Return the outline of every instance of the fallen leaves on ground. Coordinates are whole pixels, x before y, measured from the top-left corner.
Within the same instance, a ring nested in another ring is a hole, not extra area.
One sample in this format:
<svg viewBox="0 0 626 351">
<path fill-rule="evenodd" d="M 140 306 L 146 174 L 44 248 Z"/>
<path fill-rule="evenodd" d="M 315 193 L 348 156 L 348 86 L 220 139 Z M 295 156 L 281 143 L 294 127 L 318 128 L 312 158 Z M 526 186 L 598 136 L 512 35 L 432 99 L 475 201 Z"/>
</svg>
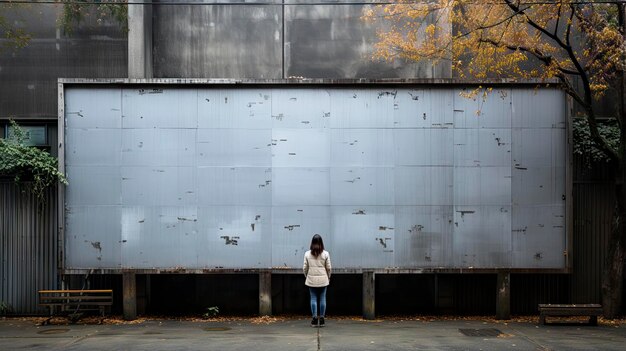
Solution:
<svg viewBox="0 0 626 351">
<path fill-rule="evenodd" d="M 179 321 L 205 323 L 228 323 L 232 322 L 249 323 L 259 325 L 265 325 L 287 321 L 302 320 L 307 320 L 311 317 L 300 315 L 258 316 L 220 316 L 205 318 L 194 316 L 141 316 L 131 321 L 124 320 L 122 316 L 114 315 L 103 318 L 99 316 L 84 316 L 75 325 L 94 325 L 98 324 L 109 325 L 126 325 L 141 324 L 147 321 Z M 326 318 L 335 321 L 350 321 L 368 323 L 419 321 L 426 323 L 433 322 L 458 321 L 480 321 L 486 324 L 496 324 L 507 325 L 511 323 L 520 323 L 539 324 L 539 316 L 514 316 L 509 320 L 498 320 L 491 316 L 467 316 L 445 315 L 397 315 L 381 316 L 373 320 L 367 320 L 359 316 L 349 315 L 331 316 Z M 4 317 L 3 320 L 11 320 L 29 322 L 40 326 L 47 321 L 51 325 L 71 325 L 70 320 L 62 316 L 56 316 L 52 318 L 46 317 Z M 578 323 L 583 324 L 588 321 L 588 317 L 548 317 L 548 323 Z M 626 318 L 609 320 L 599 316 L 597 325 L 619 327 L 626 324 Z"/>
<path fill-rule="evenodd" d="M 269 316 L 262 316 L 260 317 L 256 317 L 251 319 L 250 322 L 253 324 L 270 324 L 287 320 L 286 318 Z"/>
</svg>

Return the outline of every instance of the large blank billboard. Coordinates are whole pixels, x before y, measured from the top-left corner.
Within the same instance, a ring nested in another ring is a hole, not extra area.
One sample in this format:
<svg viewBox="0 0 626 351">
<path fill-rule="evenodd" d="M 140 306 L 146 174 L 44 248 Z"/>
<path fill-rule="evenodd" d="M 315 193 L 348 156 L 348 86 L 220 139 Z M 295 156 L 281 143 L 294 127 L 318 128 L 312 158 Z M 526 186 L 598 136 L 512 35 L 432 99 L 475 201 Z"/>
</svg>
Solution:
<svg viewBox="0 0 626 351">
<path fill-rule="evenodd" d="M 463 86 L 419 85 L 288 86 L 168 85 L 64 85 L 64 166 L 70 184 L 65 188 L 65 269 L 100 268 L 188 269 L 243 268 L 299 268 L 313 234 L 321 234 L 337 268 L 486 268 L 561 269 L 567 266 L 566 197 L 566 97 L 559 89 L 508 85 L 497 86 L 485 99 L 461 97 Z"/>
</svg>

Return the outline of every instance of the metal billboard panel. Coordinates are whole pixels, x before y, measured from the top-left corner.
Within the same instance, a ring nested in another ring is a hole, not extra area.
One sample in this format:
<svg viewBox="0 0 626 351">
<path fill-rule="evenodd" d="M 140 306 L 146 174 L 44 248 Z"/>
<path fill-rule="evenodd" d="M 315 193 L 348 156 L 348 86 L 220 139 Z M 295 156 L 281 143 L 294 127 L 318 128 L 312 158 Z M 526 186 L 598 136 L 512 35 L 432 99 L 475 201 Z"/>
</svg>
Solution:
<svg viewBox="0 0 626 351">
<path fill-rule="evenodd" d="M 394 102 L 394 128 L 452 128 L 454 120 L 454 108 L 455 92 L 449 89 L 433 89 L 403 89 L 395 95 Z"/>
<path fill-rule="evenodd" d="M 272 224 L 271 231 L 271 237 L 272 267 L 279 268 L 300 268 L 303 264 L 303 255 L 309 248 L 311 238 L 313 234 L 322 234 L 326 247 L 330 250 L 329 246 L 332 242 L 331 217 L 331 206 L 273 206 L 271 220 Z M 333 260 L 333 265 L 337 265 L 334 261 L 335 256 L 334 253 L 330 260 Z"/>
<path fill-rule="evenodd" d="M 396 146 L 395 159 L 395 164 L 401 166 L 452 166 L 454 158 L 454 148 L 447 147 L 453 143 L 455 132 L 452 128 L 416 128 L 414 129 L 395 129 L 393 135 L 393 140 Z M 409 152 L 414 150 L 416 152 Z"/>
<path fill-rule="evenodd" d="M 394 171 L 393 167 L 369 167 L 365 168 L 345 167 L 334 167 L 330 169 L 330 204 L 343 206 L 347 205 L 356 206 L 362 205 L 375 206 L 379 205 L 392 206 L 395 204 Z"/>
<path fill-rule="evenodd" d="M 196 178 L 198 176 L 194 167 L 155 166 L 139 167 L 131 167 L 123 166 L 121 169 L 121 184 L 122 204 L 133 206 L 137 205 L 144 206 L 189 206 L 196 205 L 198 201 Z"/>
<path fill-rule="evenodd" d="M 330 140 L 330 133 L 328 129 L 280 129 L 276 128 L 272 130 L 272 167 L 330 167 L 330 162 L 331 147 Z"/>
<path fill-rule="evenodd" d="M 269 268 L 272 263 L 272 208 L 268 206 L 200 206 L 198 210 L 198 233 L 201 239 L 197 242 L 190 240 L 186 243 L 194 248 L 191 252 L 197 252 L 199 257 L 199 264 L 193 267 L 206 268 Z"/>
<path fill-rule="evenodd" d="M 120 98 L 121 91 L 117 88 L 94 88 L 72 92 L 73 99 L 69 99 L 66 103 L 66 116 L 68 125 L 72 128 L 79 129 L 86 128 L 90 129 L 97 128 L 103 128 L 108 129 L 115 128 L 119 129 L 122 123 L 121 106 L 122 101 Z"/>
<path fill-rule="evenodd" d="M 71 267 L 90 268 L 98 268 L 121 267 L 122 230 L 121 213 L 121 206 L 75 206 L 66 209 L 66 231 L 74 235 L 66 241 L 66 249 L 67 265 Z"/>
<path fill-rule="evenodd" d="M 181 129 L 190 128 L 194 129 L 198 127 L 198 112 L 197 103 L 198 99 L 196 90 L 192 92 L 184 89 L 164 89 L 160 87 L 139 87 L 135 89 L 122 89 L 122 128 L 133 128 L 137 129 L 146 128 L 157 128 L 164 129 L 168 128 Z"/>
<path fill-rule="evenodd" d="M 325 129 L 330 127 L 331 96 L 329 92 L 323 89 L 310 91 L 311 90 L 294 90 L 272 89 L 271 92 L 272 100 L 271 102 L 272 128 L 311 129 Z"/>
<path fill-rule="evenodd" d="M 269 206 L 272 204 L 273 188 L 273 173 L 271 168 L 257 167 L 200 167 L 196 168 L 197 182 L 198 205 L 226 205 Z"/>
<path fill-rule="evenodd" d="M 511 267 L 511 206 L 462 206 L 454 206 L 453 258 L 456 267 L 491 267 L 504 268 Z"/>
<path fill-rule="evenodd" d="M 395 215 L 395 267 L 442 267 L 448 265 L 452 257 L 453 223 L 453 206 L 396 206 Z"/>
<path fill-rule="evenodd" d="M 381 267 L 392 267 L 394 262 L 395 234 L 394 206 L 331 206 L 331 239 L 328 246 L 332 255 L 332 259 L 334 267 L 358 268 Z"/>
<path fill-rule="evenodd" d="M 122 266 L 126 268 L 133 267 L 149 267 L 153 265 L 157 257 L 161 265 L 168 267 L 183 267 L 189 265 L 198 266 L 198 256 L 202 253 L 201 244 L 198 240 L 200 236 L 197 226 L 198 218 L 198 206 L 124 206 L 122 216 Z"/>
<path fill-rule="evenodd" d="M 272 129 L 198 129 L 197 134 L 195 159 L 199 167 L 208 166 L 217 167 L 217 166 L 240 167 L 248 166 L 255 167 L 272 167 Z"/>
<path fill-rule="evenodd" d="M 487 97 L 461 98 L 462 88 L 308 86 L 304 87 L 221 87 L 217 86 L 164 85 L 78 86 L 65 89 L 65 164 L 70 183 L 66 191 L 66 268 L 188 268 L 192 269 L 299 268 L 312 234 L 321 234 L 337 268 L 488 268 L 566 269 L 566 146 L 564 94 L 554 89 L 496 88 Z M 528 114 L 546 115 L 546 120 Z"/>
<path fill-rule="evenodd" d="M 199 89 L 197 93 L 197 101 L 192 104 L 198 112 L 197 128 L 202 128 L 225 129 L 271 129 L 271 120 L 272 116 L 271 105 L 271 90 L 267 89 Z"/>
<path fill-rule="evenodd" d="M 454 204 L 463 206 L 480 205 L 510 205 L 511 199 L 511 171 L 510 167 L 456 167 L 454 170 Z"/>
<path fill-rule="evenodd" d="M 462 167 L 478 167 L 503 166 L 510 167 L 511 163 L 512 137 L 510 129 L 454 129 L 454 146 L 453 150 L 454 156 L 454 165 Z"/>
<path fill-rule="evenodd" d="M 512 262 L 513 266 L 519 266 L 535 268 L 541 267 L 546 265 L 551 266 L 558 266 L 563 259 L 563 253 L 555 250 L 547 250 L 547 248 L 559 247 L 564 245 L 564 239 L 561 233 L 565 226 L 565 219 L 563 214 L 565 210 L 562 205 L 532 205 L 530 206 L 514 206 L 512 209 L 512 247 L 513 251 Z"/>
<path fill-rule="evenodd" d="M 454 129 L 476 128 L 509 129 L 512 127 L 512 90 L 508 88 L 498 88 L 489 93 L 482 89 L 476 92 L 471 89 L 464 89 L 458 94 L 454 95 Z M 522 93 L 528 94 L 531 92 L 523 91 Z"/>
<path fill-rule="evenodd" d="M 117 205 L 121 205 L 122 201 L 121 181 L 121 171 L 119 167 L 111 166 L 66 166 L 66 176 L 68 181 L 72 183 L 72 187 L 67 187 L 66 196 L 66 203 L 68 207 L 75 206 Z"/>
<path fill-rule="evenodd" d="M 453 205 L 455 187 L 453 183 L 455 167 L 435 167 L 425 166 L 413 167 L 397 166 L 395 169 L 395 204 L 398 206 L 434 206 Z"/>
<path fill-rule="evenodd" d="M 121 129 L 75 129 L 74 128 L 66 130 L 66 141 L 71 146 L 66 148 L 66 165 L 70 166 L 74 165 L 81 166 L 111 166 L 116 167 L 120 165 L 121 147 L 119 141 L 121 137 Z M 100 147 L 113 142 L 117 145 L 108 147 Z"/>
<path fill-rule="evenodd" d="M 394 129 L 331 129 L 330 133 L 331 137 L 331 165 L 334 167 L 361 166 L 365 167 L 372 166 L 376 166 L 393 167 L 395 162 L 393 156 L 396 152 L 396 144 L 394 141 Z"/>
<path fill-rule="evenodd" d="M 394 109 L 395 99 L 398 93 L 397 89 L 374 90 L 372 89 L 336 89 L 332 91 L 330 102 L 332 109 L 329 114 L 331 120 L 330 124 L 331 128 L 335 129 L 350 128 L 348 129 L 369 128 L 394 128 Z"/>
<path fill-rule="evenodd" d="M 551 128 L 565 129 L 566 121 L 561 117 L 565 115 L 566 104 L 562 103 L 554 103 L 554 101 L 563 100 L 563 92 L 557 89 L 543 89 L 521 88 L 514 89 L 515 93 L 511 95 L 511 107 L 513 119 L 512 128 L 544 128 L 553 129 Z"/>
<path fill-rule="evenodd" d="M 121 136 L 121 165 L 126 166 L 196 166 L 196 146 L 200 145 L 197 141 L 197 129 L 161 129 L 153 128 L 151 129 L 123 129 Z"/>
<path fill-rule="evenodd" d="M 272 170 L 272 175 L 271 194 L 272 198 L 271 203 L 277 206 L 295 206 L 299 205 L 306 206 L 328 206 L 330 201 L 330 186 L 329 182 L 330 176 L 330 169 L 326 167 L 312 168 L 279 167 Z"/>
</svg>

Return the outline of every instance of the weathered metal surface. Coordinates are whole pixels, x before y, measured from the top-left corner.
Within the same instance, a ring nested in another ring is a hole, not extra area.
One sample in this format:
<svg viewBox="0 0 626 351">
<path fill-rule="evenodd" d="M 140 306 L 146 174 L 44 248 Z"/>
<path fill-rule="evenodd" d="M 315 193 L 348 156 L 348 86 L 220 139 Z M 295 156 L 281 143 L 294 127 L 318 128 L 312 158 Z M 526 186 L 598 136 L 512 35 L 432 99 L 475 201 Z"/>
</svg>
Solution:
<svg viewBox="0 0 626 351">
<path fill-rule="evenodd" d="M 57 228 L 55 199 L 56 195 L 56 189 L 51 189 L 44 193 L 45 202 L 41 202 L 23 186 L 19 187 L 10 181 L 0 181 L 0 301 L 7 304 L 10 308 L 10 312 L 20 314 L 33 314 L 45 311 L 38 306 L 37 291 L 43 289 L 57 289 Z"/>
<path fill-rule="evenodd" d="M 153 43 L 154 77 L 213 77 L 220 78 L 241 77 L 280 78 L 282 74 L 282 11 L 281 6 L 261 5 L 231 6 L 215 5 L 191 6 L 187 5 L 173 6 L 160 6 L 154 0 L 153 11 Z"/>
<path fill-rule="evenodd" d="M 446 78 L 452 75 L 449 62 L 436 65 L 425 62 L 415 63 L 398 60 L 394 63 L 365 59 L 372 56 L 377 39 L 376 32 L 384 27 L 380 22 L 366 22 L 361 18 L 370 6 L 356 5 L 298 5 L 293 2 L 284 7 L 283 1 L 275 0 L 273 5 L 267 3 L 256 5 L 251 1 L 246 6 L 212 5 L 208 3 L 201 6 L 193 5 L 165 6 L 153 1 L 154 77 L 196 77 L 285 78 L 289 77 L 336 78 L 408 78 L 412 77 L 433 78 Z"/>
<path fill-rule="evenodd" d="M 444 78 L 453 76 L 448 62 L 436 65 L 426 62 L 409 62 L 399 59 L 392 63 L 379 60 L 366 59 L 373 57 L 374 45 L 377 41 L 377 31 L 384 30 L 386 25 L 381 22 L 365 22 L 362 17 L 370 5 L 338 6 L 330 4 L 326 5 L 285 6 L 284 11 L 284 43 L 285 77 L 297 76 L 306 77 L 377 78 L 385 77 L 392 78 L 408 78 L 412 77 L 431 78 Z M 304 3 L 308 1 L 297 1 Z"/>
<path fill-rule="evenodd" d="M 22 118 L 45 118 L 55 119 L 57 112 L 57 78 L 62 77 L 127 77 L 127 36 L 117 23 L 106 21 L 97 23 L 94 16 L 84 16 L 81 23 L 69 36 L 58 26 L 57 19 L 62 11 L 62 6 L 55 4 L 29 4 L 25 5 L 7 4 L 0 4 L 0 11 L 10 25 L 22 29 L 32 37 L 28 45 L 20 49 L 5 47 L 6 38 L 0 38 L 0 75 L 0 116 Z"/>
<path fill-rule="evenodd" d="M 356 79 L 346 78 L 301 78 L 276 79 L 256 78 L 151 78 L 147 79 L 125 78 L 59 78 L 58 82 L 64 84 L 79 84 L 100 85 L 123 84 L 135 84 L 150 85 L 152 89 L 154 85 L 167 85 L 176 87 L 186 85 L 219 85 L 213 88 L 224 88 L 237 85 L 257 85 L 269 87 L 279 85 L 284 87 L 293 86 L 312 86 L 316 85 L 354 88 L 358 87 L 379 86 L 386 86 L 429 85 L 429 88 L 447 86 L 476 88 L 477 84 L 483 86 L 487 85 L 508 87 L 512 86 L 519 87 L 530 87 L 534 88 L 541 87 L 559 87 L 559 82 L 555 79 L 544 80 L 534 79 L 489 78 L 477 80 L 450 78 L 361 78 Z M 424 87 L 415 87 L 415 93 L 424 90 Z"/>
<path fill-rule="evenodd" d="M 181 269 L 229 269 L 298 268 L 313 233 L 323 234 L 336 268 L 464 269 L 566 269 L 565 180 L 565 97 L 559 90 L 504 86 L 484 100 L 461 99 L 459 86 L 346 87 L 320 86 L 299 87 L 279 86 L 238 88 L 153 85 L 70 87 L 66 88 L 66 164 L 70 185 L 67 189 L 66 269 L 96 268 Z M 93 226 L 95 213 L 118 225 Z M 106 112 L 106 127 L 84 127 L 98 124 L 99 110 Z M 532 119 L 545 115 L 555 123 L 533 124 Z M 87 97 L 100 91 L 104 93 L 102 102 Z M 113 248 L 102 248 L 104 235 Z M 87 105 L 103 106 L 88 113 Z M 92 152 L 98 157 L 82 157 Z M 92 242 L 100 242 L 100 250 Z"/>
<path fill-rule="evenodd" d="M 190 268 L 173 267 L 171 268 L 139 268 L 135 269 L 117 268 L 93 268 L 89 269 L 81 268 L 67 268 L 63 270 L 63 274 L 70 275 L 82 275 L 91 274 L 95 276 L 116 275 L 131 270 L 137 274 L 156 275 L 237 275 L 244 274 L 255 275 L 264 272 L 269 271 L 273 274 L 284 275 L 302 275 L 302 268 L 276 267 L 270 269 L 260 268 L 202 268 L 198 269 L 194 268 Z M 435 267 L 428 267 L 424 268 L 333 268 L 333 274 L 350 275 L 359 275 L 366 271 L 372 271 L 377 274 L 421 275 L 440 274 L 483 275 L 494 276 L 503 270 L 502 268 L 457 268 Z M 506 268 L 505 270 L 517 274 L 532 276 L 546 274 L 551 274 L 567 277 L 571 270 L 559 268 L 537 268 L 533 269 L 523 268 Z M 557 283 L 566 284 L 561 287 L 567 287 L 567 281 Z"/>
</svg>

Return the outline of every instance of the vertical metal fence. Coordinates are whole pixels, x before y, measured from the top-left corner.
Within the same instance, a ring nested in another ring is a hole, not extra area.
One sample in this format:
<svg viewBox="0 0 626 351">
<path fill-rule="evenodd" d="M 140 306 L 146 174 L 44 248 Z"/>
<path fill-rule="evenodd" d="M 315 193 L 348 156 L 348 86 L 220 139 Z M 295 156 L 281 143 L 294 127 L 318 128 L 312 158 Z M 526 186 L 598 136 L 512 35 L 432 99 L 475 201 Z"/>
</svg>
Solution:
<svg viewBox="0 0 626 351">
<path fill-rule="evenodd" d="M 37 289 L 57 288 L 57 219 L 56 188 L 50 189 L 45 193 L 44 201 L 40 201 L 24 186 L 18 186 L 10 181 L 0 180 L 0 301 L 8 305 L 11 311 L 17 314 L 36 314 L 42 312 L 37 303 Z"/>
<path fill-rule="evenodd" d="M 609 182 L 575 182 L 574 187 L 574 256 L 572 280 L 572 303 L 601 303 L 601 283 L 603 266 L 606 258 L 606 249 L 611 229 L 611 224 L 614 206 L 614 185 Z"/>
</svg>

